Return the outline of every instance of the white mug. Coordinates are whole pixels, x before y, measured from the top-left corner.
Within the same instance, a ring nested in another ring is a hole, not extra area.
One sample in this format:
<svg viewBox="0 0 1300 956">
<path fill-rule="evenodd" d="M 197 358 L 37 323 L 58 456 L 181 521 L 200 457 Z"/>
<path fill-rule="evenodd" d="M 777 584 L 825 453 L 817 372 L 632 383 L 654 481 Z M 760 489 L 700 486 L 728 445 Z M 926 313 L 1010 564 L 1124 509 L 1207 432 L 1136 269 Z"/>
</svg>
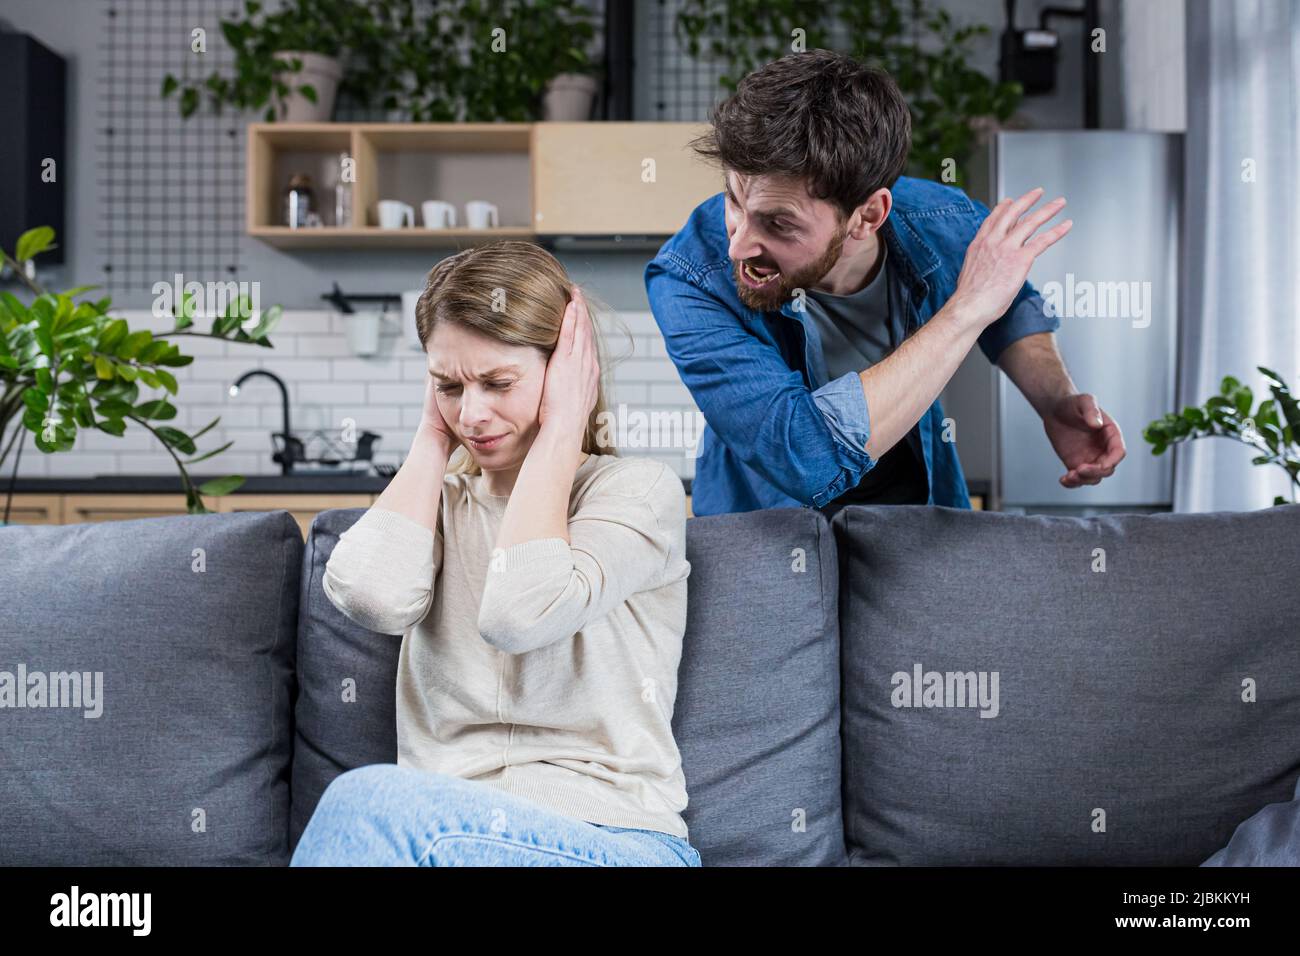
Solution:
<svg viewBox="0 0 1300 956">
<path fill-rule="evenodd" d="M 425 228 L 434 229 L 440 229 L 450 227 L 454 228 L 457 224 L 456 207 L 448 202 L 437 200 L 429 200 L 422 203 L 421 209 Z"/>
<path fill-rule="evenodd" d="M 377 205 L 380 228 L 392 229 L 400 228 L 406 225 L 414 226 L 414 210 L 412 206 L 403 202 L 395 200 L 380 200 Z"/>
<path fill-rule="evenodd" d="M 466 203 L 465 207 L 467 227 L 477 229 L 495 227 L 499 225 L 498 207 L 486 201 L 475 200 Z"/>
</svg>

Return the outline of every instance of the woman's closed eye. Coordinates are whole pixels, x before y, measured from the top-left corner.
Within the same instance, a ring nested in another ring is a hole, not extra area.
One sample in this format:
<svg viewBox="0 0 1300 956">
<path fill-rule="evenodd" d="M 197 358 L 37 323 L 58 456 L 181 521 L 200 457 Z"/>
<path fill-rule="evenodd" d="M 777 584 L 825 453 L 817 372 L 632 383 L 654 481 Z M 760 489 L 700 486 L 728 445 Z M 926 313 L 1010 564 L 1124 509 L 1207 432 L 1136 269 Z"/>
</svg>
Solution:
<svg viewBox="0 0 1300 956">
<path fill-rule="evenodd" d="M 484 384 L 489 388 L 500 390 L 504 390 L 509 388 L 514 384 L 511 382 L 488 382 Z M 455 390 L 459 390 L 460 385 L 446 385 L 437 387 L 437 392 L 447 393 Z"/>
</svg>

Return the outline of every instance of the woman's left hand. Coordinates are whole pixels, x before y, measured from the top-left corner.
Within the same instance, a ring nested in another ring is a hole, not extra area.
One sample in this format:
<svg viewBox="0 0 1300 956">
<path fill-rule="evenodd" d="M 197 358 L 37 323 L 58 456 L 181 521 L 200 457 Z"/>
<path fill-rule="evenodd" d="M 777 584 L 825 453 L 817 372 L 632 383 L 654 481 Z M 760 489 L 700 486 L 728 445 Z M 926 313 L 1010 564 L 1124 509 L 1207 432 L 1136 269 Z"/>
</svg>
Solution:
<svg viewBox="0 0 1300 956">
<path fill-rule="evenodd" d="M 539 412 L 540 429 L 572 439 L 580 448 L 598 394 L 600 370 L 596 349 L 594 330 L 585 299 L 577 285 L 571 288 L 571 300 L 566 308 L 557 345 L 548 360 Z"/>
</svg>

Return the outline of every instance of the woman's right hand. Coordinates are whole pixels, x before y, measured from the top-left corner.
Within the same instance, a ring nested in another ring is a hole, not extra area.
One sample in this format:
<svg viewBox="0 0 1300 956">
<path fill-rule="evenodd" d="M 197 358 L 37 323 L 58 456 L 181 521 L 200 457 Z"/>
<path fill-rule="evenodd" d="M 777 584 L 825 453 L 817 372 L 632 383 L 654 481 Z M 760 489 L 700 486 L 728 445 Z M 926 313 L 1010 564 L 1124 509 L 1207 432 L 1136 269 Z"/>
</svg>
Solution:
<svg viewBox="0 0 1300 956">
<path fill-rule="evenodd" d="M 426 386 L 421 421 L 418 430 L 434 439 L 449 456 L 461 443 L 442 415 L 437 403 L 436 383 L 432 375 L 426 375 Z"/>
</svg>

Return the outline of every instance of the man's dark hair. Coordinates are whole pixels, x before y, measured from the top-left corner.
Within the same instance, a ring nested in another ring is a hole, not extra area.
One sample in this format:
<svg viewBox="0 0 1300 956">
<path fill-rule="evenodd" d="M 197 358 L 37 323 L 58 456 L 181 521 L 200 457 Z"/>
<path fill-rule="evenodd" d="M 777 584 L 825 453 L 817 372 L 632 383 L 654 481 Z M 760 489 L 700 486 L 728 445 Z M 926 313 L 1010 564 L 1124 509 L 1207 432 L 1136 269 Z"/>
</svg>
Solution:
<svg viewBox="0 0 1300 956">
<path fill-rule="evenodd" d="M 711 118 L 712 128 L 690 145 L 699 155 L 727 169 L 746 175 L 791 175 L 805 180 L 810 196 L 831 202 L 846 217 L 879 188 L 890 188 L 905 169 L 910 148 L 911 119 L 909 109 L 895 81 L 888 73 L 837 52 L 821 49 L 785 55 L 744 76 L 733 94 L 714 108 Z"/>
</svg>

